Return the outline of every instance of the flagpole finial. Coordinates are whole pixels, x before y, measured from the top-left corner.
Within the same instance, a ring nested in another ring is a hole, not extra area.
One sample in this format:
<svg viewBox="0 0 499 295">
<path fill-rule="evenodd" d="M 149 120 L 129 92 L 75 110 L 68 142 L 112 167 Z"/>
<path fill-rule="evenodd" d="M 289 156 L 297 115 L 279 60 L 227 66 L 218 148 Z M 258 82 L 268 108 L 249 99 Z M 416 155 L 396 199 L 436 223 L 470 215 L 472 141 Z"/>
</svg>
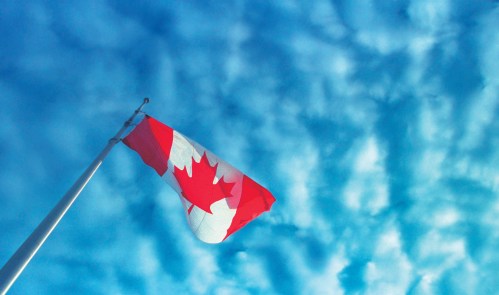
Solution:
<svg viewBox="0 0 499 295">
<path fill-rule="evenodd" d="M 145 97 L 142 104 L 139 107 L 135 112 L 136 114 L 142 111 L 142 109 L 145 105 L 146 104 L 150 102 L 150 99 L 146 97 Z"/>
</svg>

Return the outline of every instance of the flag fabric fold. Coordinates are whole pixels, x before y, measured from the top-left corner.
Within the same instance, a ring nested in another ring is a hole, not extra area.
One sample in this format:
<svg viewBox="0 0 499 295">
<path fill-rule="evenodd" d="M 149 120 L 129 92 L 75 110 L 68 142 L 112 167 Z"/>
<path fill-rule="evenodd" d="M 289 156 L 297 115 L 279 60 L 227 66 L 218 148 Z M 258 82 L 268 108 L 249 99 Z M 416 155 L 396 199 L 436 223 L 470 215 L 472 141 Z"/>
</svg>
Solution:
<svg viewBox="0 0 499 295">
<path fill-rule="evenodd" d="M 275 199 L 269 191 L 238 170 L 197 143 L 168 126 L 147 115 L 122 141 L 129 147 L 137 152 L 145 163 L 153 168 L 179 195 L 190 227 L 194 234 L 201 240 L 208 243 L 219 243 L 257 217 L 265 211 L 269 211 Z"/>
</svg>

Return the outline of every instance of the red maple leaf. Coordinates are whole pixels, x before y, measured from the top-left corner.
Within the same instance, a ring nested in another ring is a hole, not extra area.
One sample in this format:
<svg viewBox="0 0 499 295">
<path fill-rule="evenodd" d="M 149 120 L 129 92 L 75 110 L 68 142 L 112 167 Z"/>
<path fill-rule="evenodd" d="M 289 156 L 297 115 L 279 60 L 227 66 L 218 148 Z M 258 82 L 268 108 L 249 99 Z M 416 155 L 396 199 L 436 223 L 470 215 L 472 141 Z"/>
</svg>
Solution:
<svg viewBox="0 0 499 295">
<path fill-rule="evenodd" d="M 179 184 L 182 190 L 182 195 L 190 202 L 196 206 L 209 213 L 212 214 L 210 208 L 213 203 L 218 201 L 227 197 L 232 197 L 231 191 L 235 183 L 226 183 L 222 176 L 216 184 L 213 184 L 217 169 L 218 163 L 212 167 L 209 162 L 205 151 L 199 163 L 192 159 L 192 177 L 189 176 L 185 167 L 183 169 L 175 168 L 173 173 Z M 191 207 L 189 211 L 190 214 Z"/>
</svg>

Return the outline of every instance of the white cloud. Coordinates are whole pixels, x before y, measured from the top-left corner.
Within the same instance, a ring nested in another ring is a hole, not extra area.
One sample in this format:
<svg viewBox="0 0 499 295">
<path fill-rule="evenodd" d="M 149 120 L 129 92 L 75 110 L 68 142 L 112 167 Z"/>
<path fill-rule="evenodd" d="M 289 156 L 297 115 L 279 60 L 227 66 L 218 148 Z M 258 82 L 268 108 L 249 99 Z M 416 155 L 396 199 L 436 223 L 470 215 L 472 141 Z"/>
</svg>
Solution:
<svg viewBox="0 0 499 295">
<path fill-rule="evenodd" d="M 450 18 L 450 14 L 451 10 L 450 3 L 446 0 L 439 0 L 435 1 L 427 0 L 413 0 L 410 4 L 408 11 L 409 15 L 414 23 L 416 25 L 422 29 L 427 31 L 433 32 L 441 30 L 448 25 Z"/>
<path fill-rule="evenodd" d="M 379 294 L 383 293 L 392 294 L 402 294 L 406 292 L 413 278 L 413 268 L 407 256 L 402 250 L 401 245 L 400 234 L 396 228 L 391 227 L 379 235 L 377 240 L 375 252 L 372 259 L 367 265 L 365 277 L 366 281 L 366 294 Z"/>
<path fill-rule="evenodd" d="M 478 34 L 479 56 L 481 71 L 486 83 L 491 85 L 497 87 L 499 83 L 499 34 L 496 29 L 499 25 L 499 7 L 495 7 L 494 9 L 485 12 L 483 17 L 479 20 L 479 26 L 477 29 Z"/>
<path fill-rule="evenodd" d="M 315 223 L 314 219 L 311 196 L 312 192 L 309 186 L 318 168 L 318 153 L 315 147 L 307 143 L 302 149 L 289 153 L 283 154 L 280 160 L 279 166 L 279 170 L 283 177 L 288 180 L 287 194 L 289 199 L 288 203 L 289 221 L 297 226 L 306 228 Z"/>
<path fill-rule="evenodd" d="M 495 229 L 499 228 L 499 220 L 496 218 L 499 213 L 499 199 L 495 199 L 494 201 L 484 213 L 481 217 L 484 225 L 485 226 L 491 229 Z M 488 234 L 490 239 L 493 241 L 498 241 L 499 239 L 499 231 L 491 230 Z"/>
<path fill-rule="evenodd" d="M 371 214 L 375 214 L 388 205 L 388 197 L 387 178 L 384 166 L 384 152 L 380 150 L 380 146 L 376 137 L 370 136 L 364 140 L 352 156 L 352 174 L 344 190 L 344 201 L 347 207 L 355 211 L 360 210 Z"/>
<path fill-rule="evenodd" d="M 354 170 L 359 173 L 365 173 L 374 172 L 382 168 L 382 160 L 377 142 L 374 137 L 369 137 L 366 141 L 364 148 L 360 151 L 355 163 Z"/>
<path fill-rule="evenodd" d="M 429 186 L 437 183 L 443 177 L 447 177 L 446 165 L 446 161 L 454 144 L 453 139 L 455 132 L 454 124 L 452 120 L 453 106 L 450 98 L 441 96 L 435 97 L 430 96 L 422 99 L 420 106 L 421 110 L 418 117 L 418 123 L 419 134 L 421 141 L 417 159 L 414 164 L 416 172 L 415 179 L 420 185 Z"/>
<path fill-rule="evenodd" d="M 190 245 L 189 250 L 190 262 L 189 264 L 190 268 L 189 277 L 187 281 L 189 286 L 190 290 L 197 294 L 206 294 L 207 291 L 210 290 L 217 280 L 219 270 L 218 269 L 218 265 L 216 262 L 216 258 L 211 252 L 203 250 L 194 246 L 195 245 Z"/>
<path fill-rule="evenodd" d="M 451 208 L 446 208 L 439 211 L 434 212 L 434 214 L 432 214 L 434 218 L 434 225 L 439 228 L 443 227 L 447 227 L 455 225 L 460 219 L 460 215 L 455 209 Z"/>
<path fill-rule="evenodd" d="M 414 35 L 415 31 L 402 22 L 397 22 L 397 15 L 385 11 L 386 7 L 384 7 L 375 1 L 367 0 L 355 0 L 344 4 L 344 18 L 353 32 L 354 40 L 364 47 L 371 49 L 382 55 L 389 54 L 402 49 L 407 46 Z"/>
<path fill-rule="evenodd" d="M 315 274 L 311 274 L 305 279 L 306 285 L 304 289 L 311 292 L 311 293 L 329 295 L 329 294 L 340 295 L 345 294 L 345 290 L 342 288 L 341 283 L 338 278 L 342 270 L 348 265 L 348 261 L 344 255 L 344 251 L 340 246 L 339 249 L 329 260 L 328 264 L 323 272 L 317 275 Z"/>
<path fill-rule="evenodd" d="M 499 159 L 495 158 L 490 161 L 486 163 L 476 163 L 468 156 L 463 155 L 463 156 L 450 165 L 445 169 L 447 174 L 454 177 L 463 177 L 469 180 L 475 181 L 480 184 L 487 188 L 491 189 L 492 191 L 497 192 L 499 188 L 499 173 L 497 163 Z"/>
<path fill-rule="evenodd" d="M 435 44 L 436 40 L 435 41 L 436 38 L 432 36 L 428 36 L 422 35 L 421 36 L 417 36 L 411 39 L 410 42 L 409 46 L 409 50 L 416 59 L 420 62 L 428 55 L 430 50 L 432 49 Z M 416 70 L 422 68 L 420 64 L 419 66 L 415 66 L 412 68 Z"/>
<path fill-rule="evenodd" d="M 431 230 L 430 232 L 421 238 L 418 244 L 418 258 L 422 261 L 426 261 L 433 271 L 440 273 L 454 266 L 458 263 L 465 259 L 467 250 L 465 241 L 461 238 L 454 238 L 451 236 L 447 236 L 439 231 L 435 230 Z"/>
<path fill-rule="evenodd" d="M 484 135 L 485 129 L 491 125 L 496 118 L 496 110 L 499 106 L 499 96 L 496 86 L 487 86 L 476 94 L 476 99 L 474 99 L 472 104 L 468 110 L 467 122 L 464 137 L 460 144 L 461 148 L 466 149 L 473 149 L 478 145 L 484 141 Z"/>
<path fill-rule="evenodd" d="M 160 264 L 156 256 L 154 248 L 154 243 L 151 239 L 142 237 L 138 242 L 138 251 L 137 256 L 139 259 L 138 264 L 139 266 L 138 271 L 143 274 L 147 278 L 151 278 L 157 275 L 158 271 L 160 271 Z"/>
<path fill-rule="evenodd" d="M 453 104 L 450 97 L 440 96 L 428 96 L 422 99 L 421 106 L 421 110 L 419 114 L 419 126 L 422 138 L 426 142 L 436 147 L 449 146 L 453 135 L 452 120 Z"/>
<path fill-rule="evenodd" d="M 309 2 L 301 8 L 305 13 L 311 23 L 319 27 L 322 31 L 326 33 L 330 36 L 334 38 L 339 38 L 344 37 L 347 31 L 342 23 L 340 18 L 334 6 L 331 2 L 327 1 L 312 1 L 314 2 Z"/>
<path fill-rule="evenodd" d="M 233 24 L 235 25 L 229 27 L 228 38 L 228 48 L 229 54 L 226 60 L 225 65 L 225 69 L 227 76 L 227 80 L 225 83 L 229 85 L 236 79 L 241 76 L 245 76 L 245 71 L 249 66 L 244 59 L 244 51 L 241 47 L 246 40 L 251 37 L 251 33 L 250 29 L 247 25 L 240 21 Z"/>
<path fill-rule="evenodd" d="M 378 28 L 374 27 L 373 30 L 364 30 L 357 33 L 357 38 L 358 42 L 365 46 L 377 50 L 381 54 L 389 54 L 393 52 L 404 48 L 407 44 L 410 39 L 407 35 L 413 32 L 408 32 L 400 31 L 397 29 Z"/>
<path fill-rule="evenodd" d="M 245 287 L 252 288 L 257 288 L 261 290 L 272 290 L 272 283 L 266 271 L 264 263 L 260 257 L 253 255 L 249 255 L 244 252 L 239 252 L 237 256 L 238 268 L 241 274 L 243 274 L 239 283 Z"/>
</svg>

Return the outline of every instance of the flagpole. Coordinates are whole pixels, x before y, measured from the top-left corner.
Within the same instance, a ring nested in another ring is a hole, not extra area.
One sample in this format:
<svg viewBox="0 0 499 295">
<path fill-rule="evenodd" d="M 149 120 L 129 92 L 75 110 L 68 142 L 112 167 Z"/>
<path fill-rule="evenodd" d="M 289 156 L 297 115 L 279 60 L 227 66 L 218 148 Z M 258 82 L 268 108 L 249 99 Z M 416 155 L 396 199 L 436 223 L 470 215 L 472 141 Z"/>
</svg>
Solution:
<svg viewBox="0 0 499 295">
<path fill-rule="evenodd" d="M 125 122 L 123 126 L 114 137 L 110 139 L 107 145 L 67 192 L 45 218 L 6 263 L 0 271 L 0 294 L 4 295 L 9 289 L 26 266 L 71 206 L 90 179 L 99 167 L 112 148 L 120 141 L 123 134 L 132 123 L 135 118 L 141 111 L 145 104 L 149 102 L 149 98 L 144 98 L 143 103 L 138 107 L 130 118 Z"/>
</svg>

